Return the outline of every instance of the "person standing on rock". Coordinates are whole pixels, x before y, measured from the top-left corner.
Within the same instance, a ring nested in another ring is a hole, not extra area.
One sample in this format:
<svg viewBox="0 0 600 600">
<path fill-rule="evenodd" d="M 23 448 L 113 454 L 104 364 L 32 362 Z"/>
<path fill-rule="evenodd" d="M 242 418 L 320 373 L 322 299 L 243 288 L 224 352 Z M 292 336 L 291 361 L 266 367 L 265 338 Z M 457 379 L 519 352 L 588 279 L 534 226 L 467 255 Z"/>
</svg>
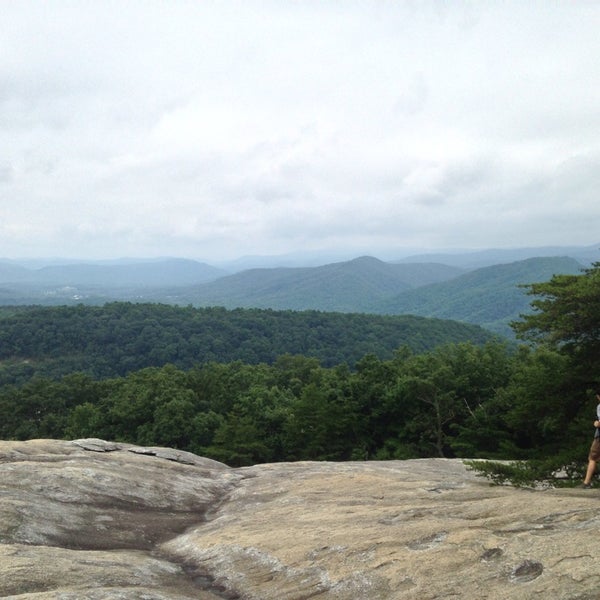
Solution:
<svg viewBox="0 0 600 600">
<path fill-rule="evenodd" d="M 600 459 L 600 387 L 596 391 L 596 398 L 599 403 L 596 409 L 596 414 L 597 418 L 594 422 L 595 432 L 594 438 L 591 446 L 588 458 L 588 465 L 584 481 L 582 485 L 583 489 L 590 489 L 592 479 L 595 473 L 597 463 Z"/>
</svg>

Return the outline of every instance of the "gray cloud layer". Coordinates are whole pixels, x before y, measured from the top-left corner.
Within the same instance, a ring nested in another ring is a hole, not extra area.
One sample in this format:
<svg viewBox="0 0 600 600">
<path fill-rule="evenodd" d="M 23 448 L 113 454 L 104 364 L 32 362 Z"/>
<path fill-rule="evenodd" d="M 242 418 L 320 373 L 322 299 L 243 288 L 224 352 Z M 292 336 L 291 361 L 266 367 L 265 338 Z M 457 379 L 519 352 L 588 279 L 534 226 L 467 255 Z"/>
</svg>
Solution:
<svg viewBox="0 0 600 600">
<path fill-rule="evenodd" d="M 600 236 L 600 205 L 597 194 L 600 172 L 600 37 L 600 3 L 594 2 L 333 2 L 177 2 L 142 1 L 89 3 L 53 1 L 4 3 L 0 33 L 0 254 L 8 256 L 65 255 L 84 257 L 182 255 L 211 259 L 316 248 L 357 248 L 374 253 L 386 247 L 476 247 L 598 243 Z"/>
</svg>

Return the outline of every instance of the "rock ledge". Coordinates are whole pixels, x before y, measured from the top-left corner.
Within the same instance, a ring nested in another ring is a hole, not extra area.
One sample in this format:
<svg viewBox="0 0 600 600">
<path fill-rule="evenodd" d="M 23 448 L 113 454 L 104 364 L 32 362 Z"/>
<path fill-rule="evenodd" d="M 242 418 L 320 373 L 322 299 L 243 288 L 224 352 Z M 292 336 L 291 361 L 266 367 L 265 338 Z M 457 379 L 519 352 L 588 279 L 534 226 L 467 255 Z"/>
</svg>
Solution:
<svg viewBox="0 0 600 600">
<path fill-rule="evenodd" d="M 332 463 L 280 463 L 237 469 L 185 452 L 88 439 L 71 441 L 37 440 L 0 443 L 0 598 L 91 600 L 102 598 L 160 600 L 215 600 L 219 598 L 255 600 L 293 600 L 308 599 L 363 600 L 459 598 L 585 600 L 600 598 L 596 561 L 600 523 L 600 490 L 530 490 L 493 486 L 466 469 L 460 460 L 430 459 L 403 461 Z"/>
</svg>

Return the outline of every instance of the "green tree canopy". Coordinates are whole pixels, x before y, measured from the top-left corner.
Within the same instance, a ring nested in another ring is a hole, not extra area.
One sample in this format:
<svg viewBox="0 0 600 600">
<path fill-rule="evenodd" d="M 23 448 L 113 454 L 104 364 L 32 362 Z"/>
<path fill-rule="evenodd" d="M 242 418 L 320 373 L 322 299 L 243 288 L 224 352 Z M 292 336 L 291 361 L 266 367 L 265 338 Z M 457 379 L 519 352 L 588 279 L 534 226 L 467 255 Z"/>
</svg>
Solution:
<svg viewBox="0 0 600 600">
<path fill-rule="evenodd" d="M 583 377 L 583 381 L 591 385 L 598 381 L 600 365 L 600 263 L 594 263 L 592 267 L 586 270 L 580 275 L 554 275 L 549 282 L 531 284 L 527 286 L 529 294 L 537 297 L 530 303 L 535 310 L 532 314 L 522 315 L 522 320 L 511 324 L 519 338 L 547 345 L 554 349 L 566 354 L 574 359 L 573 366 Z"/>
</svg>

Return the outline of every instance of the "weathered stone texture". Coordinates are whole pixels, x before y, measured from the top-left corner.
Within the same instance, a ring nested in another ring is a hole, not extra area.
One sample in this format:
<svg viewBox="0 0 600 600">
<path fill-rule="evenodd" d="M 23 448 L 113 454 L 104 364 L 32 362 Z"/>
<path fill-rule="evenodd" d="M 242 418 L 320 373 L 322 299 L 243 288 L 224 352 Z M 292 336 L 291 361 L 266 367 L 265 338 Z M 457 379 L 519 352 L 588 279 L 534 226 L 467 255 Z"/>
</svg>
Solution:
<svg viewBox="0 0 600 600">
<path fill-rule="evenodd" d="M 244 597 L 265 600 L 321 597 L 336 599 L 399 599 L 470 598 L 525 599 L 543 596 L 562 599 L 600 598 L 600 578 L 594 567 L 599 548 L 600 492 L 581 490 L 530 490 L 491 486 L 465 469 L 460 460 L 427 459 L 423 460 L 355 463 L 304 463 L 258 466 L 239 471 L 247 476 L 212 521 L 164 544 L 166 550 L 190 560 L 215 574 L 221 585 L 246 591 Z"/>
<path fill-rule="evenodd" d="M 182 565 L 153 554 L 157 545 L 182 533 L 190 526 L 203 522 L 207 512 L 219 506 L 241 477 L 220 463 L 182 453 L 182 462 L 177 462 L 177 451 L 165 449 L 147 449 L 121 444 L 110 444 L 97 440 L 71 442 L 44 440 L 25 442 L 0 442 L 0 597 L 80 599 L 111 598 L 136 599 L 189 598 L 210 600 L 219 597 L 201 590 Z"/>
<path fill-rule="evenodd" d="M 600 598 L 596 556 L 600 548 L 600 491 L 575 489 L 531 490 L 492 486 L 466 469 L 460 460 L 429 459 L 408 461 L 274 464 L 236 469 L 190 454 L 170 449 L 137 447 L 94 440 L 62 441 L 36 440 L 27 442 L 0 442 L 0 597 L 24 600 L 93 600 L 104 598 L 131 600 L 205 600 L 223 598 L 253 600 L 348 600 L 519 599 L 588 600 Z"/>
</svg>

